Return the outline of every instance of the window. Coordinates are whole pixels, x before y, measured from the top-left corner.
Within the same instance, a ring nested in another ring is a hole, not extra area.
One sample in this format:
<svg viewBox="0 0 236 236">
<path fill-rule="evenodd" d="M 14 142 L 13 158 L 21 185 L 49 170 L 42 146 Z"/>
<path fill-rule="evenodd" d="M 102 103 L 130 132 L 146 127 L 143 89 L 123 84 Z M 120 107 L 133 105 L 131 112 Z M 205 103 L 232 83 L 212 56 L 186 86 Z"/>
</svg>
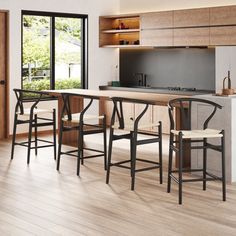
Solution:
<svg viewBox="0 0 236 236">
<path fill-rule="evenodd" d="M 57 13 L 42 12 L 22 11 L 22 89 L 38 90 L 55 89 L 80 88 L 87 88 L 87 15 L 81 15 Z"/>
</svg>

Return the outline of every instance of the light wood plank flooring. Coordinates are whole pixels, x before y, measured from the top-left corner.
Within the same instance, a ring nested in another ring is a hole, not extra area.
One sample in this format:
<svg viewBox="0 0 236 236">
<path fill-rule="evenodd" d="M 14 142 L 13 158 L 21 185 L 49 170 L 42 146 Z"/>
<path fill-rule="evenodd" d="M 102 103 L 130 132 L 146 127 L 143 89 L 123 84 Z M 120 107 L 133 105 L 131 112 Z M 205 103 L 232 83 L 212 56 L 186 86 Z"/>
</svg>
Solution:
<svg viewBox="0 0 236 236">
<path fill-rule="evenodd" d="M 112 167 L 111 172 L 110 185 L 105 185 L 105 174 L 102 157 L 91 160 L 87 160 L 81 170 L 81 178 L 76 177 L 76 158 L 63 157 L 61 161 L 61 172 L 56 172 L 52 148 L 40 149 L 37 157 L 32 153 L 31 162 L 28 167 L 26 163 L 26 149 L 22 147 L 16 147 L 15 158 L 10 162 L 11 141 L 0 141 L 0 235 L 106 235 L 154 235 L 173 236 L 177 235 L 196 236 L 236 235 L 236 185 L 227 185 L 227 202 L 221 202 L 221 184 L 217 182 L 209 182 L 207 191 L 202 191 L 202 183 L 188 183 L 184 185 L 183 205 L 179 207 L 177 199 L 177 186 L 173 182 L 173 189 L 170 194 L 166 193 L 167 161 L 167 149 L 168 141 L 165 137 L 164 144 L 164 184 L 160 185 L 157 170 L 137 174 L 135 192 L 130 191 L 130 178 L 128 170 Z M 118 141 L 114 146 L 113 152 L 115 159 L 123 159 L 129 156 L 129 144 L 125 141 Z M 139 155 L 154 159 L 156 146 L 152 144 L 139 149 Z M 91 136 L 87 143 L 99 145 L 102 141 L 101 136 Z"/>
</svg>

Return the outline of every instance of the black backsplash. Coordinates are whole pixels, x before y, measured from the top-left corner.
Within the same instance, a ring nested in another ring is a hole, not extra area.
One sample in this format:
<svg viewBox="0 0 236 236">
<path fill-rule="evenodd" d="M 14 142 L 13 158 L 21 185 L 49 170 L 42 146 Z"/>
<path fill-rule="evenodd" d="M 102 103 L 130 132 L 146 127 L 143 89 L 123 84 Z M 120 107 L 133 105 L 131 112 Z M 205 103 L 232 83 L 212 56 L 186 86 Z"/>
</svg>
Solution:
<svg viewBox="0 0 236 236">
<path fill-rule="evenodd" d="M 139 84 L 137 78 L 133 75 L 136 73 L 142 73 L 147 75 L 147 80 L 146 84 L 153 87 L 188 87 L 207 90 L 215 90 L 215 49 L 211 48 L 210 49 L 206 48 L 166 48 L 164 49 L 153 49 L 149 50 L 139 49 L 132 50 L 120 49 L 120 80 L 121 86 L 138 86 Z"/>
</svg>

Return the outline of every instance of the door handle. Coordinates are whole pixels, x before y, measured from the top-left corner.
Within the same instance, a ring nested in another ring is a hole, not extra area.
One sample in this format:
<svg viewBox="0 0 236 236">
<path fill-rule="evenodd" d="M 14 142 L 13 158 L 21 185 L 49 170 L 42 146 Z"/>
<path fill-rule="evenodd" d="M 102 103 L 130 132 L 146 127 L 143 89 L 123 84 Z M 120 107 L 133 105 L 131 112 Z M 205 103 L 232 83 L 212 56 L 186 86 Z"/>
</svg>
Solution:
<svg viewBox="0 0 236 236">
<path fill-rule="evenodd" d="M 0 85 L 5 85 L 6 84 L 5 80 L 0 80 Z"/>
</svg>

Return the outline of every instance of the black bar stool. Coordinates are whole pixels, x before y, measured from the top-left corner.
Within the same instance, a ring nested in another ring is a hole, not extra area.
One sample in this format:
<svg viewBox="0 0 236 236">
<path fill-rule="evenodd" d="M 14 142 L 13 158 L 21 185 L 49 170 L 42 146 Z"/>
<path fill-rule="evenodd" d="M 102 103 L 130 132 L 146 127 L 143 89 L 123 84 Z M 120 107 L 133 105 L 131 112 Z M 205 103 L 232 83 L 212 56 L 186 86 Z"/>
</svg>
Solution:
<svg viewBox="0 0 236 236">
<path fill-rule="evenodd" d="M 97 157 L 104 156 L 104 168 L 106 171 L 107 165 L 107 158 L 106 135 L 106 115 L 92 115 L 87 113 L 92 104 L 94 99 L 98 99 L 99 98 L 87 95 L 81 95 L 66 93 L 62 93 L 63 107 L 61 117 L 61 123 L 59 133 L 58 157 L 57 162 L 57 171 L 60 167 L 60 160 L 62 155 L 74 156 L 78 158 L 77 163 L 77 175 L 80 176 L 80 161 L 83 166 L 84 162 L 84 159 L 93 158 Z M 68 151 L 62 151 L 62 140 L 64 132 L 72 131 L 73 130 L 78 130 L 78 148 Z M 96 133 L 103 133 L 103 150 L 96 149 L 87 147 L 84 146 L 84 135 L 98 134 Z M 76 96 L 84 99 L 88 103 L 80 113 L 72 113 L 71 110 L 71 101 L 70 103 L 71 98 Z M 95 154 L 84 156 L 84 150 L 89 150 L 98 154 Z M 102 122 L 97 124 L 92 123 L 94 120 Z"/>
<path fill-rule="evenodd" d="M 226 199 L 226 193 L 225 170 L 225 137 L 224 130 L 220 130 L 212 129 L 208 128 L 208 123 L 213 117 L 217 110 L 223 108 L 218 104 L 204 99 L 194 98 L 180 98 L 169 101 L 170 132 L 169 155 L 168 180 L 167 192 L 169 193 L 171 190 L 171 181 L 172 179 L 178 184 L 179 188 L 179 204 L 182 204 L 182 184 L 185 182 L 190 182 L 203 181 L 203 190 L 206 190 L 206 181 L 218 180 L 222 181 L 223 197 L 223 201 L 227 200 Z M 192 168 L 185 169 L 182 167 L 183 161 L 183 154 L 184 148 L 187 143 L 189 146 L 190 150 L 195 149 L 203 149 L 203 169 L 190 169 Z M 203 129 L 197 130 L 191 130 L 191 123 L 192 107 L 198 104 L 208 105 L 210 113 L 203 124 Z M 211 149 L 221 153 L 222 176 L 217 176 L 207 171 L 207 149 Z M 182 126 L 181 129 L 177 129 L 174 121 L 173 112 L 174 108 L 179 109 L 181 122 Z M 183 173 L 188 172 L 199 172 L 199 171 L 203 173 L 203 176 L 199 178 L 183 179 Z M 178 166 L 177 170 L 173 170 L 172 165 L 173 151 L 178 154 L 179 158 Z M 213 145 L 207 141 L 211 138 L 216 138 L 220 139 L 220 145 Z M 198 144 L 200 145 L 191 146 L 192 143 Z"/>
<path fill-rule="evenodd" d="M 163 175 L 162 172 L 162 127 L 161 122 L 156 123 L 144 124 L 139 124 L 139 122 L 147 110 L 150 105 L 145 101 L 141 100 L 118 97 L 112 97 L 112 99 L 114 106 L 111 120 L 110 133 L 109 145 L 108 154 L 108 166 L 107 170 L 106 183 L 109 183 L 110 172 L 110 168 L 113 166 L 129 169 L 131 170 L 131 190 L 134 190 L 135 182 L 135 174 L 138 172 L 146 171 L 154 169 L 159 168 L 160 184 L 162 184 Z M 113 141 L 122 139 L 130 139 L 130 160 L 121 161 L 114 163 L 111 162 Z M 159 143 L 159 160 L 158 162 L 146 159 L 136 158 L 137 146 L 146 144 L 155 143 L 155 142 Z M 136 118 L 131 117 L 129 120 L 125 120 L 123 106 L 123 102 L 127 102 L 137 104 L 143 104 L 144 108 Z M 136 161 L 139 161 L 147 163 L 151 165 L 150 167 L 136 169 Z M 150 128 L 152 127 L 157 127 L 157 132 L 149 133 L 140 131 L 140 129 L 145 128 Z M 114 131 L 116 130 L 122 130 L 127 132 L 124 134 L 115 134 Z M 138 139 L 138 134 L 142 134 L 147 137 L 144 139 Z M 130 162 L 130 166 L 124 165 Z M 152 138 L 146 138 L 150 136 Z"/>
<path fill-rule="evenodd" d="M 13 160 L 15 145 L 26 146 L 28 150 L 27 155 L 27 164 L 31 163 L 30 162 L 30 155 L 31 149 L 35 149 L 35 155 L 39 154 L 38 153 L 38 148 L 54 147 L 54 159 L 56 159 L 56 113 L 55 109 L 50 110 L 44 109 L 40 109 L 37 107 L 42 100 L 46 97 L 48 98 L 50 97 L 47 93 L 38 91 L 34 91 L 18 89 L 12 89 L 15 93 L 17 100 L 14 117 L 14 122 L 12 143 L 11 158 Z M 22 124 L 29 124 L 28 133 L 28 140 L 23 142 L 16 142 L 16 134 L 17 126 Z M 44 139 L 39 139 L 37 133 L 39 127 L 44 127 L 47 126 L 53 126 L 53 141 L 49 141 Z M 35 132 L 34 135 L 36 139 L 32 140 L 32 135 L 33 129 L 34 128 Z M 39 141 L 47 144 L 38 146 L 38 141 Z M 46 118 L 45 115 L 49 115 L 47 114 L 52 114 L 52 118 Z M 28 108 L 27 109 L 26 104 L 29 104 Z M 34 146 L 31 144 L 34 143 Z"/>
</svg>

